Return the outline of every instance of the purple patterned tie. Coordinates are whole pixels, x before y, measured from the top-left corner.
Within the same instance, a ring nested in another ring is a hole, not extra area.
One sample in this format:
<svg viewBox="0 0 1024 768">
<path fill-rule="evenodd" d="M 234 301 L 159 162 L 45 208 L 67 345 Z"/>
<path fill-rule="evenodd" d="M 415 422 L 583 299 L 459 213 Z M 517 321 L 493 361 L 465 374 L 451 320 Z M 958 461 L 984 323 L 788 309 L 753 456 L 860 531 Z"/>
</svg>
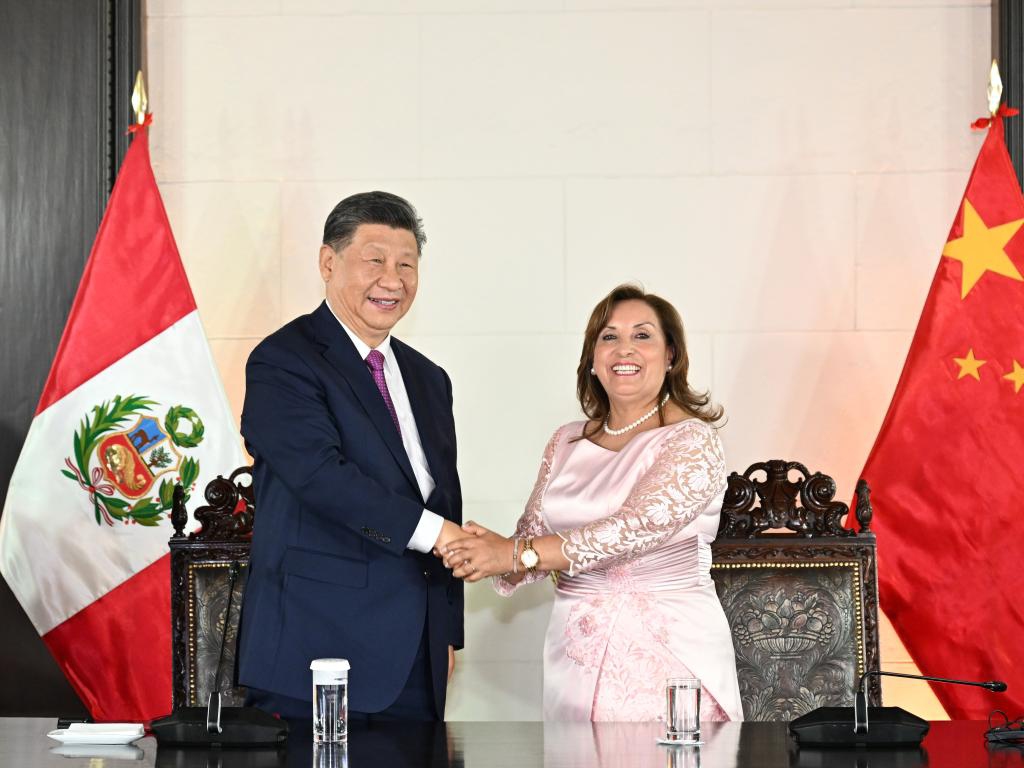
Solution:
<svg viewBox="0 0 1024 768">
<path fill-rule="evenodd" d="M 398 432 L 401 436 L 401 431 L 396 410 L 390 395 L 385 378 L 384 369 L 384 356 L 379 350 L 375 349 L 370 351 L 365 361 L 370 371 Z"/>
</svg>

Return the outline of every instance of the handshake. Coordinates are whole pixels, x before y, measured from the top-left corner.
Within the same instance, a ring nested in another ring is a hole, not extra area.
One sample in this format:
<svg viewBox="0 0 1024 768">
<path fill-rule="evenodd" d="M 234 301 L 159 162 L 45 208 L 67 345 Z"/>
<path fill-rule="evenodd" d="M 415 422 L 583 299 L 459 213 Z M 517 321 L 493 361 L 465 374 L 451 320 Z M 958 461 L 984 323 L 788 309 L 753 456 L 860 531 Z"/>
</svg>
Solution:
<svg viewBox="0 0 1024 768">
<path fill-rule="evenodd" d="M 461 527 L 446 519 L 433 550 L 433 554 L 442 560 L 447 568 L 451 569 L 454 576 L 468 582 L 474 582 L 488 577 L 505 574 L 513 570 L 513 556 L 514 544 L 513 539 L 504 537 L 469 520 Z"/>
</svg>

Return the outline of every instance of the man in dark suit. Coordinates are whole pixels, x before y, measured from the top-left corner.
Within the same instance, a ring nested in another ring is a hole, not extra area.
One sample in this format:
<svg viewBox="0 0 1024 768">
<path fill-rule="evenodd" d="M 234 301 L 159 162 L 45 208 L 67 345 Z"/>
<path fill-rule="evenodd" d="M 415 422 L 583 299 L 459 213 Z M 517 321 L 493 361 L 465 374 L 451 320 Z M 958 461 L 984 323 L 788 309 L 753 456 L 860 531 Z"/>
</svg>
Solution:
<svg viewBox="0 0 1024 768">
<path fill-rule="evenodd" d="M 327 219 L 319 260 L 327 298 L 315 311 L 292 321 L 257 345 L 248 361 L 241 433 L 253 458 L 257 514 L 239 638 L 239 683 L 250 688 L 249 703 L 287 717 L 311 717 L 311 659 L 343 657 L 350 661 L 349 704 L 354 719 L 443 720 L 447 682 L 463 639 L 463 587 L 430 552 L 461 535 L 461 492 L 457 471 L 451 383 L 445 371 L 389 333 L 416 297 L 419 262 L 425 237 L 415 209 L 404 199 L 381 191 L 350 196 L 338 204 Z"/>
</svg>

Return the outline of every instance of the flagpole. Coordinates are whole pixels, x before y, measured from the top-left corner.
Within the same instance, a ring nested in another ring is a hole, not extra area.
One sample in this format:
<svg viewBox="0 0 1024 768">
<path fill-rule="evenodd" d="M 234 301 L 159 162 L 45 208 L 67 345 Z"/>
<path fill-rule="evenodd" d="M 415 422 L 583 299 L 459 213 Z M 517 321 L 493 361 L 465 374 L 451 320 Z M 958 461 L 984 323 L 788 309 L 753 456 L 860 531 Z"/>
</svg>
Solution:
<svg viewBox="0 0 1024 768">
<path fill-rule="evenodd" d="M 1003 91 L 1003 84 L 1001 79 L 997 61 L 993 59 L 990 71 L 990 76 L 989 83 L 987 87 L 987 93 L 989 110 L 992 117 L 996 116 L 1000 104 Z M 141 71 L 138 76 L 141 77 Z"/>
<path fill-rule="evenodd" d="M 144 124 L 146 115 L 148 110 L 148 101 L 143 74 L 139 69 L 137 73 L 131 98 L 131 104 L 135 115 L 136 123 L 140 125 Z"/>
</svg>

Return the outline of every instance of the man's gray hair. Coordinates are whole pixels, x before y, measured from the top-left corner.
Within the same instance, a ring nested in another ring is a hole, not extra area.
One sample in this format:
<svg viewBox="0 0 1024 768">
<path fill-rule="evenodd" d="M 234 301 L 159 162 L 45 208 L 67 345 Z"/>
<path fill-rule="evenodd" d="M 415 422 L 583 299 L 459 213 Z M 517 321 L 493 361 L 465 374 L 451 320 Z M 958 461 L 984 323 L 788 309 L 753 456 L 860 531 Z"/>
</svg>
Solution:
<svg viewBox="0 0 1024 768">
<path fill-rule="evenodd" d="M 338 253 L 349 245 L 358 227 L 363 224 L 377 224 L 410 231 L 416 239 L 418 253 L 421 254 L 426 238 L 422 221 L 413 205 L 397 195 L 380 191 L 374 191 L 350 196 L 338 203 L 328 216 L 324 228 L 323 242 Z"/>
</svg>

